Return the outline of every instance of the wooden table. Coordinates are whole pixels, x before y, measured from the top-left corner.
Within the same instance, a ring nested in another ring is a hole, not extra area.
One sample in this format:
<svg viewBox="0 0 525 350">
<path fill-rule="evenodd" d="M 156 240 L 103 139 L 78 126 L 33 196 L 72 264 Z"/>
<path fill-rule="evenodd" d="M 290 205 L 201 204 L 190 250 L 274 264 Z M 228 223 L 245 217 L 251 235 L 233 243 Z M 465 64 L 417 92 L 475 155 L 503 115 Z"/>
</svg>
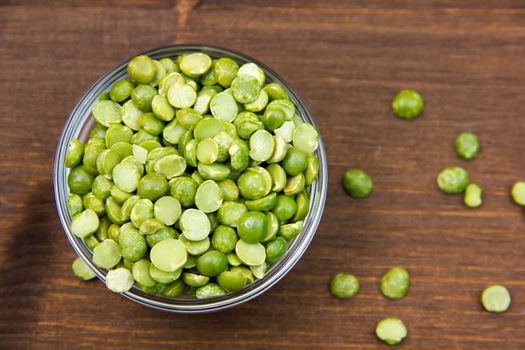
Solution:
<svg viewBox="0 0 525 350">
<path fill-rule="evenodd" d="M 1 0 L 0 5 L 0 233 L 0 349 L 162 349 L 386 349 L 372 334 L 377 321 L 389 315 L 402 317 L 410 331 L 404 349 L 525 349 L 525 222 L 523 212 L 511 202 L 508 193 L 513 182 L 524 178 L 525 93 L 525 5 L 521 0 L 467 1 L 303 1 L 195 1 L 131 0 L 127 1 Z M 111 293 L 99 282 L 82 283 L 73 277 L 69 266 L 75 255 L 62 231 L 56 214 L 51 182 L 53 159 L 59 134 L 70 110 L 88 87 L 115 64 L 139 52 L 153 47 L 181 43 L 211 43 L 242 51 L 268 64 L 290 83 L 309 106 L 321 130 L 329 160 L 329 194 L 322 223 L 307 253 L 284 279 L 264 295 L 235 309 L 209 315 L 189 316 L 163 313 L 143 307 Z M 486 194 L 481 209 L 467 209 L 459 196 L 445 195 L 437 190 L 434 179 L 440 168 L 453 164 L 465 166 Z M 393 117 L 388 105 L 397 90 L 410 87 L 422 92 L 426 105 L 423 117 L 410 123 Z M 409 296 L 398 302 L 382 298 L 377 285 L 386 268 L 399 264 L 409 269 L 412 278 Z M 373 176 L 374 193 L 367 199 L 353 201 L 340 187 L 341 174 L 349 167 L 363 167 Z M 496 283 L 507 285 L 513 297 L 512 308 L 502 316 L 483 312 L 478 297 L 485 286 Z M 336 300 L 327 293 L 329 277 L 343 270 L 359 276 L 362 290 L 353 300 Z M 457 159 L 452 146 L 456 134 L 470 129 L 480 136 L 483 153 L 471 164 Z"/>
</svg>

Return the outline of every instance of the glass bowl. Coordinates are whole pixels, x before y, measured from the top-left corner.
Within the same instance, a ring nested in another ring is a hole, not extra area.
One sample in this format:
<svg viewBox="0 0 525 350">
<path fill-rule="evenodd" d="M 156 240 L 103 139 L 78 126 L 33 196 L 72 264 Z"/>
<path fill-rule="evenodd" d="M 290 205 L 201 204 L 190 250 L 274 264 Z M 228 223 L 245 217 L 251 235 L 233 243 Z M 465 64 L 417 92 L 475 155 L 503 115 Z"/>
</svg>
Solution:
<svg viewBox="0 0 525 350">
<path fill-rule="evenodd" d="M 324 208 L 327 191 L 327 161 L 322 139 L 315 154 L 318 158 L 320 166 L 318 179 L 312 184 L 310 191 L 310 209 L 308 215 L 305 219 L 303 232 L 290 242 L 288 251 L 284 257 L 270 268 L 262 279 L 257 280 L 240 291 L 209 299 L 177 298 L 169 298 L 147 294 L 135 286 L 128 292 L 122 293 L 125 297 L 143 305 L 160 310 L 181 313 L 203 313 L 221 310 L 238 305 L 256 297 L 266 291 L 287 274 L 305 252 L 313 237 L 319 225 Z M 88 89 L 71 112 L 63 129 L 57 148 L 54 167 L 54 194 L 59 218 L 67 237 L 75 251 L 96 274 L 99 279 L 104 282 L 107 270 L 96 267 L 92 259 L 92 253 L 81 239 L 72 234 L 69 226 L 71 218 L 67 208 L 68 189 L 67 178 L 69 171 L 65 166 L 65 155 L 71 139 L 76 138 L 86 142 L 90 131 L 95 124 L 94 120 L 91 114 L 91 108 L 102 92 L 108 91 L 115 82 L 127 76 L 128 59 L 106 73 Z M 315 126 L 315 122 L 304 103 L 288 85 L 274 72 L 256 60 L 243 54 L 227 49 L 205 45 L 176 45 L 159 48 L 142 53 L 156 59 L 168 57 L 173 58 L 179 55 L 198 51 L 206 53 L 212 58 L 227 57 L 237 61 L 240 65 L 249 62 L 253 62 L 259 65 L 264 71 L 268 80 L 277 82 L 281 84 L 297 107 L 297 112 L 301 118 Z"/>
</svg>

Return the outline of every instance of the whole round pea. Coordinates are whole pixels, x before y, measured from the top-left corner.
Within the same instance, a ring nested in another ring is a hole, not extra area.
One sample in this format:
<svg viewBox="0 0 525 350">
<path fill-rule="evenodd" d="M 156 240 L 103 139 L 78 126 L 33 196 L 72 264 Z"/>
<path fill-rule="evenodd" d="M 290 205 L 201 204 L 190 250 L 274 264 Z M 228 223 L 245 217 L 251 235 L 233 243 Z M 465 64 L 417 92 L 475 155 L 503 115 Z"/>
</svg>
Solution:
<svg viewBox="0 0 525 350">
<path fill-rule="evenodd" d="M 331 279 L 330 286 L 330 293 L 335 297 L 340 299 L 344 299 L 351 298 L 357 294 L 360 288 L 360 284 L 358 279 L 354 275 L 345 273 L 338 273 Z"/>
<path fill-rule="evenodd" d="M 277 195 L 277 203 L 271 211 L 275 214 L 279 221 L 280 222 L 285 222 L 292 218 L 295 214 L 297 210 L 297 205 L 293 198 L 289 197 L 285 195 Z"/>
<path fill-rule="evenodd" d="M 521 206 L 525 206 L 525 182 L 520 181 L 513 184 L 511 191 L 511 196 L 513 200 L 517 205 Z"/>
<path fill-rule="evenodd" d="M 351 169 L 346 171 L 343 177 L 343 186 L 347 193 L 351 196 L 355 198 L 363 198 L 368 196 L 371 192 L 373 187 L 373 183 L 371 178 L 364 170 L 358 169 Z"/>
<path fill-rule="evenodd" d="M 225 254 L 219 251 L 210 251 L 200 256 L 197 260 L 197 269 L 199 272 L 201 274 L 208 277 L 216 277 L 227 268 L 228 262 Z"/>
<path fill-rule="evenodd" d="M 286 253 L 288 246 L 287 241 L 282 237 L 278 237 L 272 241 L 268 242 L 266 249 L 266 262 L 273 263 L 279 261 Z"/>
<path fill-rule="evenodd" d="M 68 184 L 70 192 L 82 195 L 89 193 L 91 189 L 94 178 L 83 166 L 79 166 L 70 170 L 68 177 Z"/>
<path fill-rule="evenodd" d="M 482 304 L 486 311 L 497 313 L 501 313 L 507 311 L 510 305 L 511 301 L 511 297 L 506 287 L 499 285 L 493 285 L 486 288 L 483 292 L 481 296 L 481 300 Z"/>
<path fill-rule="evenodd" d="M 455 144 L 455 151 L 459 157 L 465 160 L 472 160 L 476 158 L 480 151 L 480 146 L 478 138 L 475 134 L 468 132 L 463 132 L 456 137 Z"/>
<path fill-rule="evenodd" d="M 152 59 L 145 55 L 141 55 L 133 58 L 129 63 L 127 68 L 129 77 L 133 80 L 139 83 L 144 84 L 148 84 L 153 81 L 156 77 L 157 71 L 156 65 Z"/>
<path fill-rule="evenodd" d="M 307 162 L 308 154 L 305 152 L 294 147 L 291 146 L 281 164 L 284 169 L 288 175 L 293 176 L 297 175 L 301 173 L 305 170 L 307 166 Z"/>
<path fill-rule="evenodd" d="M 237 226 L 237 230 L 239 237 L 243 240 L 248 243 L 256 243 L 261 242 L 264 238 L 268 230 L 268 223 L 266 215 L 260 212 L 256 211 L 249 211 L 242 215 L 239 220 Z"/>
<path fill-rule="evenodd" d="M 380 283 L 380 287 L 381 291 L 385 297 L 392 299 L 400 299 L 404 297 L 407 293 L 409 288 L 409 274 L 404 268 L 400 267 L 393 267 L 388 270 L 382 278 Z"/>
<path fill-rule="evenodd" d="M 220 224 L 215 230 L 212 237 L 211 243 L 213 248 L 226 254 L 232 252 L 235 248 L 237 241 L 237 234 L 235 230 L 231 227 L 225 226 Z"/>
<path fill-rule="evenodd" d="M 459 193 L 463 192 L 469 183 L 469 173 L 464 169 L 460 167 L 456 166 L 452 166 L 443 169 L 438 175 L 437 180 L 437 184 L 439 189 L 446 193 Z"/>
<path fill-rule="evenodd" d="M 151 201 L 155 201 L 165 195 L 168 190 L 168 183 L 165 177 L 159 174 L 155 173 L 150 173 L 141 178 L 138 184 L 137 189 L 137 193 L 141 198 L 150 199 Z"/>
<path fill-rule="evenodd" d="M 392 345 L 396 345 L 402 342 L 407 335 L 407 329 L 403 322 L 399 318 L 390 317 L 382 320 L 377 324 L 376 329 L 376 334 L 378 338 L 387 344 Z"/>
<path fill-rule="evenodd" d="M 413 90 L 402 90 L 395 96 L 392 102 L 392 108 L 394 115 L 402 119 L 406 119 L 408 120 L 416 118 L 420 116 L 423 110 L 424 105 L 423 100 L 420 94 Z"/>
</svg>

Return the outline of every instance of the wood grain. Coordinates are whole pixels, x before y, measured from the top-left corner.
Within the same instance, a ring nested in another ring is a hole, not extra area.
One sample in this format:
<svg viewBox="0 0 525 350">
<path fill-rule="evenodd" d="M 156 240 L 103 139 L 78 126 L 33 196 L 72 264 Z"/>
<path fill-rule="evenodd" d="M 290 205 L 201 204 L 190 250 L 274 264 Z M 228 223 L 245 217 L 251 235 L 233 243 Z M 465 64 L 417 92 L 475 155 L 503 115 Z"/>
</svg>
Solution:
<svg viewBox="0 0 525 350">
<path fill-rule="evenodd" d="M 136 349 L 159 348 L 207 349 L 385 349 L 372 334 L 377 321 L 389 315 L 401 317 L 410 329 L 404 349 L 525 349 L 525 222 L 523 212 L 511 203 L 507 192 L 513 182 L 524 177 L 525 53 L 525 4 L 521 1 L 361 1 L 162 1 L 46 1 L 0 0 L 0 153 L 0 349 Z M 211 43 L 242 51 L 268 64 L 293 86 L 312 110 L 325 141 L 330 170 L 329 193 L 324 218 L 315 238 L 302 260 L 281 282 L 264 295 L 235 309 L 208 315 L 190 316 L 172 315 L 144 308 L 106 290 L 99 282 L 83 283 L 74 279 L 69 268 L 74 254 L 63 234 L 54 207 L 51 182 L 53 157 L 59 134 L 70 110 L 90 84 L 115 64 L 136 53 L 154 47 L 180 43 Z M 483 207 L 473 210 L 463 207 L 460 197 L 443 195 L 435 187 L 435 177 L 440 168 L 452 164 L 464 165 L 486 193 Z M 426 105 L 424 116 L 413 122 L 398 120 L 390 114 L 389 103 L 396 91 L 409 86 L 422 92 Z M 394 302 L 383 299 L 376 287 L 383 272 L 392 265 L 404 265 L 412 275 L 411 291 L 405 299 Z M 347 198 L 340 185 L 340 177 L 347 167 L 364 167 L 376 182 L 372 196 L 362 200 Z M 478 300 L 482 288 L 494 282 L 507 285 L 514 299 L 510 310 L 502 316 L 483 313 Z M 341 301 L 331 298 L 326 289 L 330 276 L 343 270 L 360 277 L 362 290 L 354 300 Z M 456 134 L 467 129 L 479 134 L 483 151 L 474 163 L 457 160 L 451 145 Z"/>
</svg>

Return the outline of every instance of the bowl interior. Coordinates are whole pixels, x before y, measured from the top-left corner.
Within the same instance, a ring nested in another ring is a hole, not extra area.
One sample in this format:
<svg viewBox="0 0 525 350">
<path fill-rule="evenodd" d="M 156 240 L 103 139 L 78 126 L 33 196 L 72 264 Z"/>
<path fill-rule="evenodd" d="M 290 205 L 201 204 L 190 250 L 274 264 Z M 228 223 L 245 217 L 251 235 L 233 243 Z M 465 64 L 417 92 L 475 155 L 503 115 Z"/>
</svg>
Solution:
<svg viewBox="0 0 525 350">
<path fill-rule="evenodd" d="M 320 168 L 318 179 L 313 183 L 310 189 L 310 210 L 304 221 L 305 225 L 302 233 L 291 241 L 285 257 L 271 267 L 263 278 L 254 282 L 240 291 L 222 296 L 203 300 L 188 298 L 168 298 L 147 294 L 135 286 L 128 292 L 122 294 L 126 297 L 147 306 L 162 310 L 183 313 L 198 313 L 215 311 L 234 306 L 258 296 L 279 281 L 295 264 L 303 254 L 311 241 L 319 224 L 324 207 L 327 189 L 327 161 L 321 136 L 319 146 L 315 154 L 319 160 Z M 61 136 L 56 154 L 54 172 L 54 183 L 55 199 L 60 220 L 68 239 L 77 253 L 95 272 L 98 278 L 104 282 L 107 270 L 96 267 L 92 260 L 92 254 L 82 240 L 72 234 L 69 228 L 71 217 L 67 209 L 67 198 L 68 194 L 67 177 L 69 172 L 64 163 L 66 151 L 71 139 L 78 138 L 85 142 L 95 122 L 91 114 L 91 109 L 101 93 L 108 90 L 117 81 L 127 76 L 127 67 L 128 59 L 102 76 L 82 97 L 69 116 Z M 297 113 L 303 120 L 316 126 L 314 121 L 305 105 L 290 87 L 271 70 L 256 60 L 242 54 L 226 49 L 204 45 L 178 45 L 159 48 L 142 53 L 156 59 L 167 57 L 173 58 L 179 55 L 198 51 L 206 53 L 213 58 L 228 57 L 242 64 L 249 62 L 253 62 L 259 65 L 265 72 L 268 81 L 273 81 L 281 84 L 297 107 Z"/>
</svg>

